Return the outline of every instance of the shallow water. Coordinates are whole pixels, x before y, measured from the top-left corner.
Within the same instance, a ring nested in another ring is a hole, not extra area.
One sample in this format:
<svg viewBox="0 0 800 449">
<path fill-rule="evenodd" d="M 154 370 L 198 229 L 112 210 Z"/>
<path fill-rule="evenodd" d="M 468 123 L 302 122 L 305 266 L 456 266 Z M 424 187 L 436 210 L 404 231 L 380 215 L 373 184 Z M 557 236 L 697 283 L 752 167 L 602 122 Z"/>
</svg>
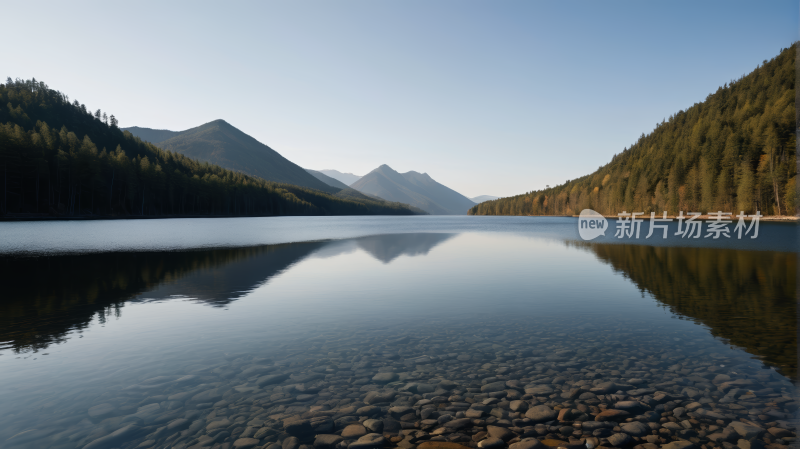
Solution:
<svg viewBox="0 0 800 449">
<path fill-rule="evenodd" d="M 382 445 L 408 447 L 440 439 L 474 447 L 487 430 L 507 429 L 504 446 L 521 439 L 624 447 L 687 440 L 701 446 L 793 444 L 797 405 L 793 379 L 797 370 L 796 227 L 762 224 L 762 251 L 752 251 L 753 242 L 716 242 L 688 247 L 677 239 L 658 247 L 636 243 L 579 242 L 574 219 L 424 217 L 410 220 L 317 218 L 208 220 L 204 222 L 160 221 L 47 223 L 28 228 L 16 223 L 3 229 L 22 240 L 1 240 L 4 294 L 0 312 L 0 441 L 9 447 L 268 447 L 278 442 L 286 449 L 302 444 L 358 449 Z M 751 435 L 731 434 L 730 423 L 743 420 L 764 429 Z M 628 410 L 627 416 L 596 420 L 597 413 L 614 408 Z M 381 434 L 359 442 L 359 433 Z M 292 419 L 310 420 L 298 428 Z M 81 224 L 92 238 L 81 238 Z"/>
</svg>

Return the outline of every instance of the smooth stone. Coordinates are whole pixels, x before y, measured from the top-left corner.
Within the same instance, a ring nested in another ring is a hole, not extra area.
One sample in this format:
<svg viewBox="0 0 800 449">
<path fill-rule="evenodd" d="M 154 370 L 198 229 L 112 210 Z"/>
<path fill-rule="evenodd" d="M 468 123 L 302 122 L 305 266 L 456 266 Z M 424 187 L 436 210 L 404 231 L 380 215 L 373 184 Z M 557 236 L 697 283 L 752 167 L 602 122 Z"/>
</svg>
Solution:
<svg viewBox="0 0 800 449">
<path fill-rule="evenodd" d="M 378 448 L 383 446 L 385 442 L 385 437 L 378 433 L 370 433 L 360 437 L 358 440 L 348 446 L 348 449 L 359 449 Z"/>
<path fill-rule="evenodd" d="M 260 440 L 252 438 L 240 438 L 233 442 L 233 449 L 248 449 L 257 446 L 260 442 Z"/>
<path fill-rule="evenodd" d="M 543 422 L 555 420 L 557 418 L 557 414 L 554 410 L 549 407 L 545 405 L 538 405 L 531 408 L 526 412 L 525 416 L 533 421 L 534 423 L 539 422 Z"/>
<path fill-rule="evenodd" d="M 630 413 L 622 410 L 611 409 L 607 409 L 596 416 L 595 421 L 619 421 L 624 419 L 630 416 Z"/>
<path fill-rule="evenodd" d="M 509 449 L 546 449 L 549 447 L 544 444 L 536 438 L 527 438 L 523 440 L 509 445 Z"/>
<path fill-rule="evenodd" d="M 575 430 L 572 426 L 563 426 L 558 429 L 558 432 L 562 435 L 566 437 L 567 437 L 573 434 Z"/>
<path fill-rule="evenodd" d="M 283 421 L 284 431 L 293 436 L 303 436 L 308 435 L 313 433 L 313 429 L 311 425 L 310 420 L 304 419 L 288 419 Z"/>
<path fill-rule="evenodd" d="M 635 437 L 642 437 L 650 433 L 650 428 L 644 424 L 640 422 L 632 422 L 620 425 L 622 432 Z"/>
<path fill-rule="evenodd" d="M 568 443 L 564 441 L 560 440 L 552 439 L 544 439 L 540 442 L 549 447 L 565 447 Z"/>
<path fill-rule="evenodd" d="M 397 392 L 393 390 L 386 390 L 382 391 L 378 390 L 373 390 L 368 393 L 363 401 L 367 404 L 372 404 L 379 403 L 390 402 L 394 399 L 397 394 Z"/>
<path fill-rule="evenodd" d="M 375 419 L 367 419 L 362 423 L 367 430 L 374 433 L 382 433 L 384 425 L 383 421 Z"/>
<path fill-rule="evenodd" d="M 468 418 L 462 418 L 460 419 L 455 419 L 444 423 L 444 427 L 449 428 L 456 429 L 460 429 L 472 425 L 472 420 Z"/>
<path fill-rule="evenodd" d="M 481 392 L 487 393 L 503 391 L 506 387 L 505 381 L 499 381 L 495 382 L 489 383 L 481 387 Z"/>
<path fill-rule="evenodd" d="M 484 414 L 485 412 L 482 411 L 477 409 L 471 408 L 465 411 L 465 417 L 468 418 L 473 419 L 477 419 L 481 418 Z"/>
<path fill-rule="evenodd" d="M 272 374 L 270 375 L 262 376 L 256 381 L 256 385 L 260 387 L 265 387 L 263 386 L 278 384 L 290 378 L 289 374 Z"/>
<path fill-rule="evenodd" d="M 378 383 L 388 383 L 394 381 L 399 377 L 396 373 L 388 372 L 381 372 L 372 377 L 372 381 Z"/>
<path fill-rule="evenodd" d="M 504 442 L 512 439 L 517 436 L 511 431 L 507 428 L 489 425 L 487 428 L 487 432 L 489 436 L 503 440 Z"/>
<path fill-rule="evenodd" d="M 730 424 L 730 427 L 734 429 L 743 439 L 747 440 L 758 437 L 766 431 L 763 428 L 743 423 L 744 422 L 735 421 Z"/>
<path fill-rule="evenodd" d="M 225 428 L 229 427 L 232 423 L 227 418 L 223 418 L 218 420 L 213 421 L 206 426 L 206 431 L 209 432 L 215 429 L 220 428 Z"/>
<path fill-rule="evenodd" d="M 602 428 L 612 428 L 616 426 L 616 423 L 607 421 L 588 421 L 581 424 L 581 429 L 587 431 L 591 431 Z"/>
<path fill-rule="evenodd" d="M 531 394 L 535 396 L 544 396 L 549 395 L 554 393 L 554 390 L 550 387 L 546 385 L 540 385 L 524 389 L 526 394 Z"/>
<path fill-rule="evenodd" d="M 440 381 L 436 386 L 445 390 L 454 390 L 457 385 L 458 384 L 453 381 L 449 380 L 444 380 Z"/>
<path fill-rule="evenodd" d="M 397 419 L 409 413 L 413 413 L 416 411 L 412 407 L 404 406 L 394 406 L 390 407 L 388 411 L 391 416 Z"/>
<path fill-rule="evenodd" d="M 794 435 L 789 430 L 777 427 L 772 427 L 767 430 L 770 434 L 776 438 L 792 437 L 790 436 Z"/>
<path fill-rule="evenodd" d="M 691 442 L 686 440 L 678 440 L 661 446 L 661 449 L 694 449 L 695 445 Z"/>
<path fill-rule="evenodd" d="M 625 445 L 631 442 L 632 438 L 628 434 L 624 433 L 615 433 L 607 438 L 609 443 L 616 447 L 620 447 Z"/>
<path fill-rule="evenodd" d="M 317 434 L 315 440 L 313 444 L 315 448 L 320 449 L 328 449 L 333 448 L 340 443 L 343 439 L 341 436 L 333 434 Z"/>
<path fill-rule="evenodd" d="M 299 438 L 292 436 L 289 437 L 283 440 L 281 447 L 281 449 L 295 449 L 299 448 L 300 444 Z"/>
<path fill-rule="evenodd" d="M 526 401 L 520 400 L 513 400 L 515 401 L 511 401 L 509 405 L 509 409 L 515 412 L 523 412 L 527 410 L 528 408 L 528 404 Z"/>
<path fill-rule="evenodd" d="M 359 424 L 351 424 L 344 428 L 341 433 L 341 436 L 346 439 L 356 439 L 367 434 L 367 430 L 363 425 Z"/>
<path fill-rule="evenodd" d="M 426 441 L 417 445 L 417 449 L 470 449 L 469 447 L 454 442 L 440 441 Z"/>
<path fill-rule="evenodd" d="M 636 414 L 638 412 L 646 410 L 646 409 L 642 404 L 637 401 L 622 401 L 615 403 L 614 408 L 619 410 L 623 410 L 628 412 L 632 414 Z"/>
<path fill-rule="evenodd" d="M 478 442 L 477 446 L 482 449 L 497 449 L 504 448 L 506 445 L 502 439 L 494 437 L 490 437 Z"/>
</svg>

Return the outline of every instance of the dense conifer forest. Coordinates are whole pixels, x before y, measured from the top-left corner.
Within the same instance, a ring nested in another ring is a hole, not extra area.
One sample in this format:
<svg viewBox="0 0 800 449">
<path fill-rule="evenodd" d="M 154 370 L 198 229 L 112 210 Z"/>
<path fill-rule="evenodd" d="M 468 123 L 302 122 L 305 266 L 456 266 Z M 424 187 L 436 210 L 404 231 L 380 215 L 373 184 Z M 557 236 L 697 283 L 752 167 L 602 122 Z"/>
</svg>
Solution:
<svg viewBox="0 0 800 449">
<path fill-rule="evenodd" d="M 36 80 L 8 80 L 0 86 L 0 215 L 7 218 L 16 216 L 31 217 L 48 214 L 52 216 L 245 216 L 314 215 L 414 214 L 406 205 L 362 198 L 342 197 L 308 188 L 272 182 L 190 159 L 182 155 L 161 149 L 119 129 L 117 118 L 98 109 L 94 113 L 80 103 Z"/>
<path fill-rule="evenodd" d="M 797 43 L 770 60 L 766 60 L 751 73 L 721 87 L 704 101 L 677 113 L 658 124 L 650 134 L 641 136 L 635 144 L 614 156 L 610 162 L 593 173 L 551 188 L 482 203 L 471 208 L 470 215 L 578 215 L 582 209 L 593 209 L 605 215 L 615 215 L 623 211 L 650 212 L 676 214 L 680 211 L 705 213 L 714 211 L 754 213 L 758 208 L 762 215 L 795 215 L 798 205 L 795 186 L 797 169 L 796 162 L 795 60 Z"/>
</svg>

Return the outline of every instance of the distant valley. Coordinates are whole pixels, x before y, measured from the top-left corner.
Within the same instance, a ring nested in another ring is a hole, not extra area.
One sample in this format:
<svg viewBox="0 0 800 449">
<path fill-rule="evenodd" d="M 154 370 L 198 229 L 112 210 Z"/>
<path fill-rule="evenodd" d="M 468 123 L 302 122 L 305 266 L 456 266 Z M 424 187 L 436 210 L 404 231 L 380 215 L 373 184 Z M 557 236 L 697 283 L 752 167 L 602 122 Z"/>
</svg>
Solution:
<svg viewBox="0 0 800 449">
<path fill-rule="evenodd" d="M 499 197 L 488 195 L 483 195 L 475 197 L 469 199 L 475 203 L 480 203 L 482 202 L 495 200 L 501 198 Z"/>
</svg>

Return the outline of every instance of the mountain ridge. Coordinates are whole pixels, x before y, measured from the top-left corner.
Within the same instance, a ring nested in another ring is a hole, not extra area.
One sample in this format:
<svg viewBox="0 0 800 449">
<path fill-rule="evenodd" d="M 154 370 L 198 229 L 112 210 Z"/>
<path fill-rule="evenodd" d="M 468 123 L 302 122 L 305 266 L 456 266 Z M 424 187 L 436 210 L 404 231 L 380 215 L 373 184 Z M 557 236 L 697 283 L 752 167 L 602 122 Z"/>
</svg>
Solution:
<svg viewBox="0 0 800 449">
<path fill-rule="evenodd" d="M 156 145 L 160 148 L 175 152 L 196 160 L 213 164 L 270 181 L 311 188 L 333 194 L 338 193 L 338 188 L 333 187 L 315 177 L 284 157 L 278 152 L 235 127 L 222 119 L 218 119 L 184 131 L 177 132 L 167 139 L 159 141 Z M 124 129 L 145 140 L 144 136 L 149 135 L 156 138 L 167 135 L 168 130 L 153 130 L 148 128 L 133 127 Z"/>
<path fill-rule="evenodd" d="M 431 214 L 438 215 L 466 215 L 469 208 L 476 204 L 459 193 L 437 182 L 426 173 L 411 171 L 401 174 L 397 172 L 387 165 L 383 164 L 364 176 L 350 187 L 366 194 L 375 195 L 388 201 L 404 203 L 421 209 Z"/>
</svg>

